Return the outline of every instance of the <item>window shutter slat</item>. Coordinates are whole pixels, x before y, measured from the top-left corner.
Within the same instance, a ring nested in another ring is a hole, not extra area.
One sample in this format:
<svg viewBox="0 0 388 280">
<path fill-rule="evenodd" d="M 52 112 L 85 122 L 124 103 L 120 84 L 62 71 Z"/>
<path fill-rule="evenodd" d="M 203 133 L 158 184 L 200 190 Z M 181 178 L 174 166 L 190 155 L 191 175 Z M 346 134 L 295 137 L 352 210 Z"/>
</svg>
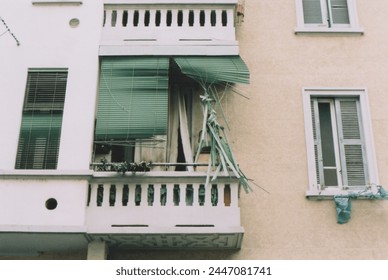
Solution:
<svg viewBox="0 0 388 280">
<path fill-rule="evenodd" d="M 322 16 L 321 1 L 322 0 L 302 0 L 303 9 L 304 21 L 305 24 L 323 24 Z"/>
</svg>

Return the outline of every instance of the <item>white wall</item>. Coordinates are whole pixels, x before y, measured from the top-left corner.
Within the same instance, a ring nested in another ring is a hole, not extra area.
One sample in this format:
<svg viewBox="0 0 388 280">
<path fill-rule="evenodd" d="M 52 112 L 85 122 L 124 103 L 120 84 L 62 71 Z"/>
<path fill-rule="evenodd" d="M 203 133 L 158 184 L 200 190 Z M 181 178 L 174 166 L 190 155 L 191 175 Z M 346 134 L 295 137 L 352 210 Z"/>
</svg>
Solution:
<svg viewBox="0 0 388 280">
<path fill-rule="evenodd" d="M 87 181 L 80 181 L 36 179 L 37 180 L 4 180 L 0 186 L 0 210 L 2 214 L 0 218 L 0 230 L 13 232 L 17 231 L 44 232 L 80 232 L 85 231 L 85 212 L 87 192 Z M 48 199 L 54 199 L 58 202 L 56 208 L 51 210 L 45 207 Z"/>
<path fill-rule="evenodd" d="M 102 26 L 103 8 L 102 1 L 94 0 L 86 0 L 80 5 L 33 5 L 31 0 L 1 0 L 0 5 L 0 15 L 20 42 L 20 47 L 8 32 L 0 37 L 0 94 L 2 98 L 0 105 L 0 125 L 2 133 L 0 139 L 0 169 L 7 170 L 14 169 L 25 91 L 28 68 L 68 68 L 68 79 L 63 119 L 58 168 L 63 170 L 88 169 L 92 147 L 95 109 L 98 75 L 98 46 Z M 70 27 L 69 22 L 72 18 L 79 18 L 80 24 L 77 28 Z"/>
</svg>

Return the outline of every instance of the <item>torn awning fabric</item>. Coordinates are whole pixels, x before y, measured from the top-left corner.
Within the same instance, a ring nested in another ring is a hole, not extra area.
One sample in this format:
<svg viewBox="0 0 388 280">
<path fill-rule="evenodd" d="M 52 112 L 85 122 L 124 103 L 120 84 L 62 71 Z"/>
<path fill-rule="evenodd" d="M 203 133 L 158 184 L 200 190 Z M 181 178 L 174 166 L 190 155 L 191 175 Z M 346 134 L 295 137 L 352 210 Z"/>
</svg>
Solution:
<svg viewBox="0 0 388 280">
<path fill-rule="evenodd" d="M 185 57 L 175 57 L 174 59 L 182 72 L 184 74 L 203 84 L 232 83 L 239 83 L 248 84 L 250 77 L 249 71 L 246 65 L 240 56 L 187 56 Z"/>
</svg>

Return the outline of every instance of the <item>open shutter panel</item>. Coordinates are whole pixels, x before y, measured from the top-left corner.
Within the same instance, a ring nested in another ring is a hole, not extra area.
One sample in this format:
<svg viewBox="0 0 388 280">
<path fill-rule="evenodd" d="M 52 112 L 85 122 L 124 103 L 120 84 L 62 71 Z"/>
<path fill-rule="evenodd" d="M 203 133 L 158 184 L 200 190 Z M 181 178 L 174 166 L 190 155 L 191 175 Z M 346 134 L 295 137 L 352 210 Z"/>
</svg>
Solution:
<svg viewBox="0 0 388 280">
<path fill-rule="evenodd" d="M 149 138 L 156 135 L 166 135 L 167 130 L 168 110 L 168 80 L 169 58 L 143 57 L 106 57 L 102 58 L 100 75 L 98 108 L 96 126 L 96 141 L 106 141 L 110 142 Z"/>
<path fill-rule="evenodd" d="M 324 184 L 323 168 L 322 153 L 321 141 L 320 134 L 319 125 L 319 118 L 315 116 L 319 116 L 318 109 L 318 103 L 316 98 L 314 98 L 311 102 L 312 125 L 313 130 L 314 148 L 315 163 L 316 175 L 317 184 L 319 185 Z"/>
<path fill-rule="evenodd" d="M 345 186 L 365 186 L 367 181 L 365 154 L 365 152 L 360 121 L 360 113 L 358 100 L 353 99 L 351 100 L 336 100 L 337 119 L 338 125 L 338 131 L 340 146 L 343 181 Z"/>
<path fill-rule="evenodd" d="M 330 5 L 331 11 L 330 9 L 332 22 L 334 24 L 350 24 L 349 14 L 347 0 L 328 0 L 330 1 Z"/>
<path fill-rule="evenodd" d="M 303 7 L 304 23 L 307 24 L 323 24 L 322 16 L 321 1 L 322 0 L 302 0 Z"/>
</svg>

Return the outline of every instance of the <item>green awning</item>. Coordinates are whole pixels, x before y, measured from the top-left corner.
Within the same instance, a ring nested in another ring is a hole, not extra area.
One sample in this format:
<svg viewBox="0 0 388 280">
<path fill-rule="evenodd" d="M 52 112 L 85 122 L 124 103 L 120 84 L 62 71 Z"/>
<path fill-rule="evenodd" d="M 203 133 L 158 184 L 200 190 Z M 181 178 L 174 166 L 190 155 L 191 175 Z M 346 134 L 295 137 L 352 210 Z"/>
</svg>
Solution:
<svg viewBox="0 0 388 280">
<path fill-rule="evenodd" d="M 122 141 L 134 139 L 143 139 L 151 137 L 155 135 L 166 135 L 167 131 L 168 115 L 168 83 L 169 59 L 164 57 L 102 57 L 101 64 L 98 106 L 96 128 L 96 141 Z"/>
<path fill-rule="evenodd" d="M 240 83 L 249 84 L 249 71 L 246 65 L 240 56 L 193 56 L 191 57 L 178 57 L 174 58 L 182 73 L 194 79 L 199 82 L 206 84 L 221 83 Z"/>
</svg>

